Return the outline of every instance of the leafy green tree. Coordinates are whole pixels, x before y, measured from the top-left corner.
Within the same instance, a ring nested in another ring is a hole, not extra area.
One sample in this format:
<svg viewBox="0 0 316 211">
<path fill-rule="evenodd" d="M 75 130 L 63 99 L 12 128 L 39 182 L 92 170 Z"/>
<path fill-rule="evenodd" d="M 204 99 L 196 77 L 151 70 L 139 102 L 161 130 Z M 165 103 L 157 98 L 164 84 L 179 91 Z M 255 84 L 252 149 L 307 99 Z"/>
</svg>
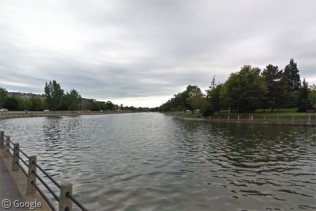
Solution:
<svg viewBox="0 0 316 211">
<path fill-rule="evenodd" d="M 217 112 L 220 113 L 221 101 L 221 96 L 220 98 L 221 91 L 223 87 L 224 86 L 220 84 L 216 86 L 212 86 L 212 88 L 211 89 L 207 91 L 207 98 L 206 98 L 209 103 L 210 107 L 212 108 L 213 112 Z"/>
<path fill-rule="evenodd" d="M 227 89 L 227 93 L 226 97 L 230 100 L 228 100 L 229 107 L 231 106 L 233 110 L 237 110 L 239 112 L 254 112 L 255 109 L 259 108 L 262 104 L 265 95 L 267 91 L 266 85 L 263 77 L 260 76 L 260 69 L 256 67 L 251 67 L 250 65 L 246 65 L 237 73 L 232 73 L 228 79 L 225 84 Z"/>
<path fill-rule="evenodd" d="M 309 100 L 310 100 L 312 106 L 316 108 L 316 84 L 314 84 L 310 86 Z"/>
<path fill-rule="evenodd" d="M 7 97 L 7 98 L 4 105 L 8 110 L 12 110 L 15 111 L 19 110 L 20 104 L 19 105 L 19 100 L 17 98 L 13 97 Z"/>
<path fill-rule="evenodd" d="M 45 86 L 45 88 L 44 88 L 46 99 L 47 105 L 52 111 L 56 111 L 62 105 L 64 92 L 61 88 L 60 84 L 54 80 L 47 83 L 46 81 Z"/>
<path fill-rule="evenodd" d="M 25 99 L 23 103 L 24 105 L 24 109 L 31 110 L 32 106 L 32 100 L 30 99 Z"/>
<path fill-rule="evenodd" d="M 194 85 L 188 85 L 186 89 L 186 90 L 183 95 L 187 97 L 186 100 L 186 107 L 193 112 L 196 109 L 201 109 L 201 108 L 203 101 L 203 95 L 200 88 L 198 86 Z"/>
<path fill-rule="evenodd" d="M 74 110 L 79 110 L 80 106 L 81 97 L 79 93 L 79 92 L 74 89 L 73 88 L 70 92 L 66 92 L 68 93 L 64 96 L 64 104 L 65 104 L 67 109 L 69 110 L 76 111 Z"/>
<path fill-rule="evenodd" d="M 5 102 L 8 96 L 7 95 L 7 90 L 3 88 L 0 87 L 0 108 L 4 107 Z"/>
<path fill-rule="evenodd" d="M 32 105 L 30 109 L 34 111 L 38 111 L 43 109 L 44 107 L 43 102 L 40 98 L 34 97 L 30 99 L 32 103 Z"/>
<path fill-rule="evenodd" d="M 284 75 L 286 78 L 287 79 L 290 90 L 291 91 L 299 91 L 301 84 L 299 72 L 297 65 L 298 64 L 294 62 L 294 59 L 291 59 L 289 64 L 285 67 L 284 71 Z"/>
<path fill-rule="evenodd" d="M 103 109 L 107 110 L 110 110 L 111 111 L 115 110 L 115 105 L 110 101 L 109 101 L 105 103 L 105 108 Z"/>
</svg>

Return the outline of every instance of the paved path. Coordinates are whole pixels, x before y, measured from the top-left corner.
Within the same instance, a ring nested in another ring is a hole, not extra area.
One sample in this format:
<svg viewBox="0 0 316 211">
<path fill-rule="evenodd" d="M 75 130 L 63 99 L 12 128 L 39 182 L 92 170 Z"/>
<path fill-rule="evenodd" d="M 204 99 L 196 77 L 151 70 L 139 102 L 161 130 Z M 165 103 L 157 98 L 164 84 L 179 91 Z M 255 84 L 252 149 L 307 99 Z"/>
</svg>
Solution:
<svg viewBox="0 0 316 211">
<path fill-rule="evenodd" d="M 12 203 L 16 200 L 20 201 L 24 201 L 23 200 L 19 191 L 13 179 L 4 162 L 1 156 L 0 159 L 0 203 L 1 203 L 0 207 L 0 211 L 5 211 L 9 210 L 11 211 L 16 210 L 21 211 L 26 209 L 19 209 L 11 207 L 11 209 L 5 209 L 2 204 L 4 199 L 10 200 L 11 204 Z"/>
</svg>

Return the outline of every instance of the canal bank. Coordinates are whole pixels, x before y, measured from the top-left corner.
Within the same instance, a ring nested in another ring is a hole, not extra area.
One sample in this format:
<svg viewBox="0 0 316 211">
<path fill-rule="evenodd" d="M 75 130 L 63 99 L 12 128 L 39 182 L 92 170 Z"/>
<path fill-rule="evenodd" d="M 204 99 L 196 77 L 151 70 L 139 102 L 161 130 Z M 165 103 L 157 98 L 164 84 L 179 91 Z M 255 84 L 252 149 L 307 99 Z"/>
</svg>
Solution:
<svg viewBox="0 0 316 211">
<path fill-rule="evenodd" d="M 51 117 L 70 116 L 90 115 L 101 115 L 116 114 L 129 113 L 133 113 L 130 111 L 119 111 L 121 112 L 111 111 L 98 112 L 90 111 L 74 111 L 76 112 L 68 111 L 57 111 L 53 112 L 53 111 L 48 112 L 38 111 L 26 112 L 23 111 L 19 112 L 0 112 L 0 120 L 3 119 L 22 118 L 41 117 Z M 132 112 L 135 113 L 137 112 Z"/>
<path fill-rule="evenodd" d="M 307 115 L 306 114 L 304 118 L 300 118 L 302 117 L 298 115 L 289 115 L 285 114 L 279 115 L 275 115 L 275 119 L 271 118 L 271 115 L 265 115 L 267 116 L 261 115 L 259 117 L 252 114 L 246 115 L 215 115 L 205 118 L 201 117 L 197 115 L 193 115 L 193 117 L 187 117 L 191 115 L 182 116 L 178 114 L 174 113 L 165 113 L 166 115 L 170 115 L 176 118 L 185 120 L 196 121 L 202 121 L 214 123 L 221 123 L 244 124 L 248 124 L 271 125 L 275 125 L 298 126 L 310 126 L 315 127 L 316 125 L 316 115 L 314 114 Z"/>
</svg>

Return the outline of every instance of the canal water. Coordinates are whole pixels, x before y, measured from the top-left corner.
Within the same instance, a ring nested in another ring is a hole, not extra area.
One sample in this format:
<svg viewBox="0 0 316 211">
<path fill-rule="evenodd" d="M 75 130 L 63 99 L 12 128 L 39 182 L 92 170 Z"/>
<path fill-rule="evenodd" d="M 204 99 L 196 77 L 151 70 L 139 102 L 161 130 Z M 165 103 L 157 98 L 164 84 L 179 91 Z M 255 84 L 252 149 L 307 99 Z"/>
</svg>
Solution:
<svg viewBox="0 0 316 211">
<path fill-rule="evenodd" d="M 20 143 L 21 149 L 31 155 L 37 155 L 39 164 L 45 168 L 57 181 L 71 181 L 74 185 L 75 196 L 91 210 L 253 210 L 311 210 L 316 208 L 316 127 L 275 126 L 213 123 L 180 120 L 160 113 L 136 113 L 130 114 L 49 118 L 29 118 L 0 120 L 0 129 L 11 136 L 12 141 Z"/>
</svg>

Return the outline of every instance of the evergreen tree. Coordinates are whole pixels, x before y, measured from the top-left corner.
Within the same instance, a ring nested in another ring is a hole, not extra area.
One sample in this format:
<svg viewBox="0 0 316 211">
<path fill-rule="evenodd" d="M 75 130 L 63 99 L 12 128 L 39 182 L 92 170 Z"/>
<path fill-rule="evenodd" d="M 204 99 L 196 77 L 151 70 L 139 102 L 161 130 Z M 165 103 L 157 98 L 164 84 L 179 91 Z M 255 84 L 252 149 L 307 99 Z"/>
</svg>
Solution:
<svg viewBox="0 0 316 211">
<path fill-rule="evenodd" d="M 294 59 L 291 59 L 289 64 L 285 67 L 284 72 L 284 74 L 287 79 L 290 90 L 291 91 L 299 91 L 301 84 L 300 78 L 299 71 L 297 67 L 297 63 L 294 62 Z"/>
<path fill-rule="evenodd" d="M 263 70 L 262 75 L 264 78 L 267 88 L 267 93 L 264 99 L 264 104 L 263 102 L 264 109 L 267 108 L 271 108 L 271 112 L 272 110 L 273 112 L 274 108 L 280 108 L 285 97 L 284 88 L 283 90 L 281 78 L 282 80 L 282 71 L 279 71 L 278 66 L 275 66 L 271 64 L 270 64 Z"/>
<path fill-rule="evenodd" d="M 305 80 L 305 78 L 304 78 L 302 86 L 300 89 L 299 93 L 298 104 L 299 108 L 298 109 L 299 112 L 305 112 L 306 110 L 313 109 L 310 102 L 309 97 L 310 90 L 308 84 Z"/>
</svg>

